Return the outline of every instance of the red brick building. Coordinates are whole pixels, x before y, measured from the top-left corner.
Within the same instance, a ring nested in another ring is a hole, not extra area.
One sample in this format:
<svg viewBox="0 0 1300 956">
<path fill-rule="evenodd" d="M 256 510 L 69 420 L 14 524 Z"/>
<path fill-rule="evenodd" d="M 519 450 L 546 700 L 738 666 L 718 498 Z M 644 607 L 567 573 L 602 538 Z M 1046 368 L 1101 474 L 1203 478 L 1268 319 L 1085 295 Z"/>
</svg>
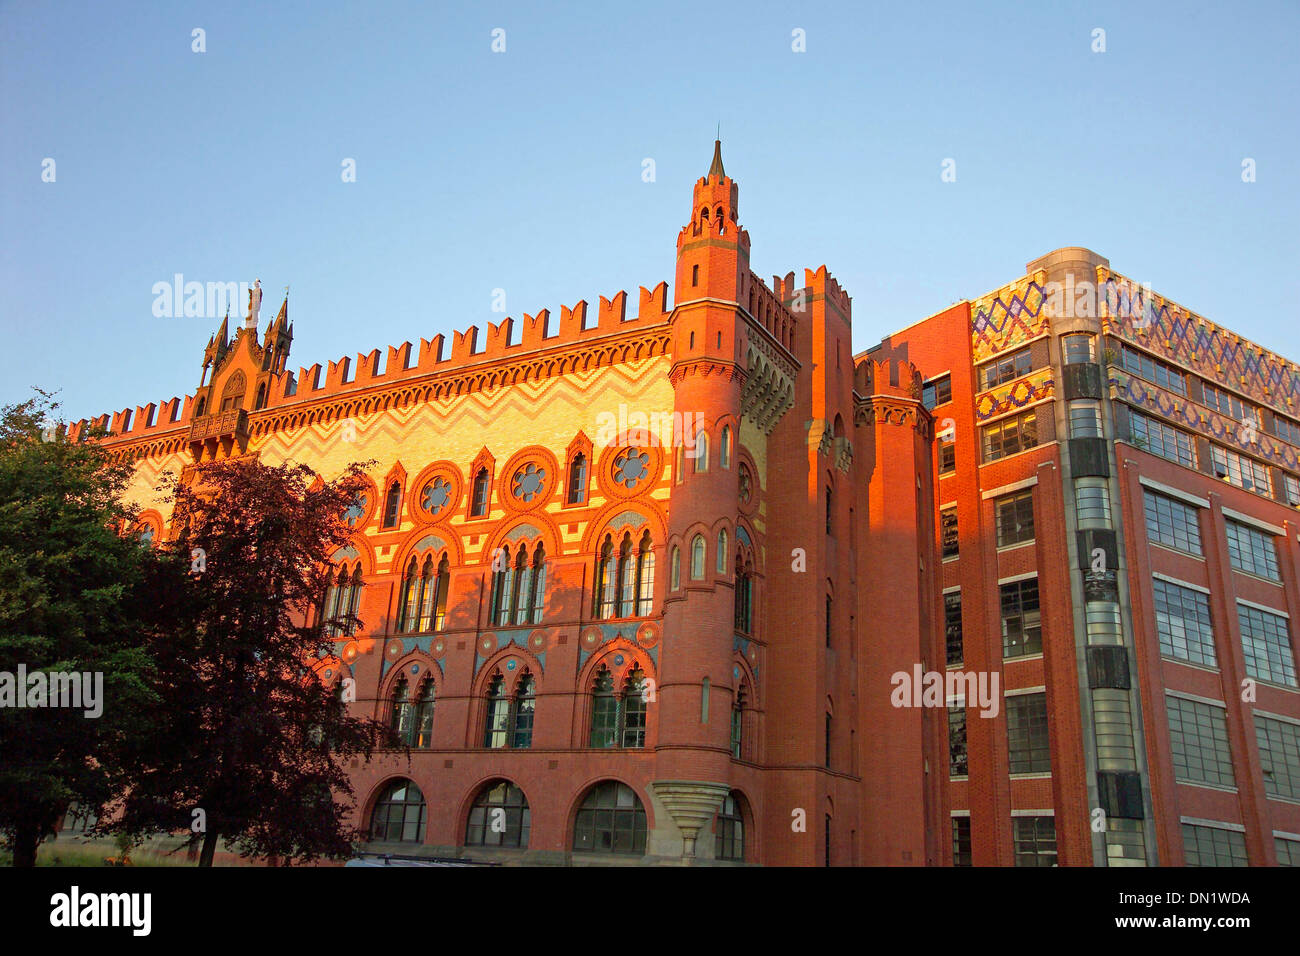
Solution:
<svg viewBox="0 0 1300 956">
<path fill-rule="evenodd" d="M 991 864 L 1134 865 L 1293 865 L 1300 861 L 1300 696 L 1294 664 L 1300 559 L 1300 368 L 1130 281 L 1091 251 L 1067 247 L 1030 262 L 1023 277 L 973 302 L 964 302 L 889 337 L 865 356 L 912 360 L 926 376 L 924 399 L 937 421 L 936 485 L 948 669 L 1000 673 L 1004 708 L 988 719 L 953 698 L 946 803 L 954 838 L 948 861 Z"/>
<path fill-rule="evenodd" d="M 1285 503 L 1296 474 L 1297 434 L 1278 435 L 1300 382 L 1296 366 L 1213 331 L 1211 351 L 1180 353 L 1182 329 L 1205 327 L 1160 299 L 1156 324 L 1140 329 L 1096 308 L 1128 283 L 1084 250 L 1054 252 L 1008 288 L 927 319 L 854 358 L 851 301 L 825 267 L 763 281 L 750 268 L 750 235 L 740 224 L 737 189 L 716 148 L 677 238 L 674 284 L 641 289 L 635 317 L 623 294 L 502 323 L 394 347 L 291 372 L 287 300 L 259 340 L 256 313 L 231 337 L 225 322 L 208 346 L 196 394 L 103 417 L 113 447 L 138 461 L 133 493 L 150 534 L 166 535 L 168 514 L 153 492 L 158 474 L 237 454 L 306 462 L 331 477 L 352 461 L 374 459 L 373 485 L 348 516 L 356 530 L 322 612 L 353 608 L 362 623 L 319 668 L 367 713 L 392 724 L 411 746 L 353 770 L 362 821 L 380 851 L 530 863 L 953 864 L 1181 862 L 1187 846 L 1273 864 L 1300 828 L 1294 741 L 1300 719 L 1288 612 L 1297 607 L 1295 511 Z M 1196 471 L 1135 445 L 1133 435 L 1202 411 L 1210 382 L 1261 407 L 1256 445 L 1221 443 L 1225 472 L 1240 485 L 1245 453 L 1269 464 L 1269 497 L 1217 480 L 1208 430 L 1193 428 Z M 1201 554 L 1155 544 L 1145 530 L 1148 493 L 1193 508 Z M 1062 270 L 1085 272 L 1104 289 L 1086 319 L 1044 298 Z M 1186 389 L 1170 406 L 1124 365 L 1128 349 L 1183 372 Z M 1203 597 L 1213 639 L 1169 625 L 1173 585 Z M 968 708 L 951 707 L 954 686 L 920 690 L 969 672 Z M 1259 575 L 1232 566 L 1247 546 Z M 1242 678 L 1254 679 L 1252 702 L 1238 702 Z"/>
</svg>

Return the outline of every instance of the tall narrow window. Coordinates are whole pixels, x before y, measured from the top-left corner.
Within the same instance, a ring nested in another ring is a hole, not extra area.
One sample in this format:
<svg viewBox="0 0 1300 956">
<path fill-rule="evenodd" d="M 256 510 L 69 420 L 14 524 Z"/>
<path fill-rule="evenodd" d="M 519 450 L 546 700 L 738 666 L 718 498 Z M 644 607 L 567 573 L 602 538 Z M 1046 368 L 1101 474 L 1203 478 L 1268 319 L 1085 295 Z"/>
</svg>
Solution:
<svg viewBox="0 0 1300 956">
<path fill-rule="evenodd" d="M 743 744 L 743 719 L 746 700 L 746 686 L 742 683 L 737 690 L 733 703 L 730 732 L 730 744 L 732 756 L 737 759 L 741 759 Z"/>
<path fill-rule="evenodd" d="M 506 747 L 509 734 L 509 701 L 506 696 L 504 677 L 497 675 L 491 680 L 488 691 L 484 746 L 493 749 Z"/>
<path fill-rule="evenodd" d="M 617 612 L 619 617 L 630 617 L 633 613 L 635 594 L 635 563 L 633 559 L 630 534 L 625 534 L 620 545 L 618 563 L 618 608 Z"/>
<path fill-rule="evenodd" d="M 598 563 L 596 580 L 597 590 L 595 611 L 598 618 L 605 619 L 614 617 L 615 611 L 617 576 L 617 564 L 615 559 L 612 538 L 607 535 L 603 545 Z"/>
<path fill-rule="evenodd" d="M 729 469 L 731 462 L 731 455 L 732 433 L 729 425 L 724 425 L 721 435 L 720 444 L 720 467 L 724 469 Z"/>
<path fill-rule="evenodd" d="M 601 667 L 597 674 L 593 685 L 592 698 L 592 713 L 589 745 L 593 748 L 610 748 L 614 746 L 618 735 L 618 712 L 617 701 L 614 695 L 613 677 L 606 668 Z"/>
<path fill-rule="evenodd" d="M 736 558 L 736 573 L 734 626 L 736 630 L 745 633 L 750 633 L 752 621 L 752 589 L 753 581 L 752 566 L 747 563 L 742 563 L 742 558 L 739 553 Z"/>
<path fill-rule="evenodd" d="M 419 576 L 418 560 L 413 555 L 408 564 L 402 587 L 401 612 L 399 620 L 399 632 L 414 632 L 417 628 L 421 580 Z"/>
<path fill-rule="evenodd" d="M 383 524 L 384 529 L 397 527 L 400 509 L 401 489 L 399 482 L 393 481 L 390 485 L 386 497 Z"/>
<path fill-rule="evenodd" d="M 704 579 L 705 556 L 705 541 L 702 535 L 697 534 L 693 539 L 691 549 L 691 579 L 700 580 Z"/>
<path fill-rule="evenodd" d="M 421 591 L 419 605 L 419 614 L 417 630 L 421 632 L 426 632 L 433 628 L 434 608 L 435 598 L 438 585 L 433 555 L 429 553 L 424 559 L 421 571 L 420 582 Z"/>
<path fill-rule="evenodd" d="M 694 464 L 694 472 L 701 473 L 707 472 L 709 461 L 709 443 L 708 436 L 706 432 L 701 431 L 696 438 L 696 444 Z"/>
<path fill-rule="evenodd" d="M 629 674 L 625 683 L 623 696 L 621 702 L 620 726 L 622 740 L 620 745 L 625 748 L 643 748 L 645 744 L 647 712 L 644 677 L 643 672 L 638 669 Z"/>
<path fill-rule="evenodd" d="M 511 747 L 517 749 L 527 749 L 531 747 L 536 699 L 536 680 L 526 671 L 520 678 L 517 687 L 512 716 L 512 732 Z"/>
<path fill-rule="evenodd" d="M 348 619 L 345 625 L 345 634 L 351 635 L 355 633 L 360 623 L 358 617 L 360 597 L 363 585 L 360 565 L 356 565 L 353 570 L 349 584 L 346 613 Z"/>
<path fill-rule="evenodd" d="M 449 561 L 445 554 L 439 563 L 437 575 L 437 590 L 435 600 L 435 611 L 434 624 L 435 630 L 443 630 L 447 611 L 449 580 Z"/>
<path fill-rule="evenodd" d="M 825 599 L 825 645 L 828 649 L 832 646 L 833 597 L 828 594 Z"/>
<path fill-rule="evenodd" d="M 831 535 L 833 526 L 833 497 L 831 488 L 827 485 L 825 498 L 826 510 L 826 533 Z"/>
<path fill-rule="evenodd" d="M 528 597 L 529 613 L 520 623 L 540 624 L 543 617 L 545 601 L 546 567 L 546 557 L 543 544 L 538 543 L 533 556 L 533 567 L 530 592 Z"/>
<path fill-rule="evenodd" d="M 684 445 L 678 445 L 676 461 L 676 482 L 680 484 L 684 479 L 686 471 L 686 457 L 685 452 L 686 450 Z"/>
<path fill-rule="evenodd" d="M 515 563 L 515 570 L 514 623 L 518 625 L 528 623 L 531 616 L 531 608 L 529 604 L 532 594 L 533 567 L 526 552 L 526 548 L 521 545 Z"/>
<path fill-rule="evenodd" d="M 501 547 L 494 556 L 494 567 L 491 610 L 491 619 L 496 626 L 505 626 L 510 624 L 512 617 L 515 575 L 516 570 L 507 547 Z"/>
<path fill-rule="evenodd" d="M 578 453 L 573 458 L 570 464 L 567 504 L 581 504 L 585 499 L 585 493 L 587 481 L 587 461 L 584 454 Z"/>
<path fill-rule="evenodd" d="M 653 603 L 655 563 L 655 557 L 652 547 L 650 535 L 647 530 L 643 535 L 640 543 L 638 557 L 638 583 L 637 616 L 647 616 L 651 614 Z"/>
<path fill-rule="evenodd" d="M 480 468 L 474 479 L 472 491 L 471 517 L 483 517 L 487 514 L 489 486 L 490 482 L 487 468 Z"/>
<path fill-rule="evenodd" d="M 390 727 L 399 745 L 409 745 L 411 740 L 413 725 L 413 709 L 409 696 L 409 688 L 406 678 L 402 677 L 395 683 L 390 703 Z"/>
<path fill-rule="evenodd" d="M 720 575 L 725 575 L 727 572 L 727 566 L 729 551 L 728 535 L 725 529 L 721 529 L 717 535 L 716 572 Z"/>
<path fill-rule="evenodd" d="M 671 589 L 675 591 L 680 588 L 680 573 L 681 569 L 680 552 L 680 548 L 675 544 L 671 550 L 670 565 L 670 579 Z"/>
<path fill-rule="evenodd" d="M 432 729 L 435 701 L 435 687 L 432 679 L 426 678 L 421 685 L 420 692 L 415 711 L 413 747 L 424 749 L 432 748 Z"/>
</svg>

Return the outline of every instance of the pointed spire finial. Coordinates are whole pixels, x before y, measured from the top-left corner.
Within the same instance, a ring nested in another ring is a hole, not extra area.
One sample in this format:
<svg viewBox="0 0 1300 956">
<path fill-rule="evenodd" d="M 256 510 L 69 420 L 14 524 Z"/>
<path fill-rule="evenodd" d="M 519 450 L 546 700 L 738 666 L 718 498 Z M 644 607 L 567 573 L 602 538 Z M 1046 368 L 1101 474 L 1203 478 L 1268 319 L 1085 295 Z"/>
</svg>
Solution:
<svg viewBox="0 0 1300 956">
<path fill-rule="evenodd" d="M 723 165 L 721 154 L 720 138 L 715 141 L 715 148 L 712 162 L 707 179 L 711 182 L 720 183 L 725 176 L 725 171 Z M 720 123 L 719 125 L 719 138 L 720 136 Z"/>
</svg>

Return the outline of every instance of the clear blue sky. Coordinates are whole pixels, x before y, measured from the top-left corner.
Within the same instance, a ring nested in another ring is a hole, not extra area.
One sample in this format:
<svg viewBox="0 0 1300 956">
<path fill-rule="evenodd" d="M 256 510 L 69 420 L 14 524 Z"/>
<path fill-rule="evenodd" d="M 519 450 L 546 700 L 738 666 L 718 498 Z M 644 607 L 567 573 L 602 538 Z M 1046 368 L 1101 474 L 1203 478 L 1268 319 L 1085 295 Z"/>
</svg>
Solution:
<svg viewBox="0 0 1300 956">
<path fill-rule="evenodd" d="M 1090 246 L 1125 274 L 1275 350 L 1299 359 L 1297 225 L 1300 221 L 1300 16 L 1296 3 L 683 3 L 460 5 L 421 3 L 0 3 L 0 321 L 4 335 L 0 403 L 26 398 L 32 385 L 59 390 L 70 420 L 185 394 L 198 385 L 202 349 L 218 320 L 153 317 L 153 285 L 181 272 L 189 281 L 263 281 L 263 326 L 291 283 L 292 369 L 494 320 L 491 290 L 503 287 L 512 316 L 587 300 L 672 279 L 675 235 L 689 214 L 691 182 L 706 172 L 719 121 L 727 170 L 740 184 L 740 218 L 752 235 L 752 268 L 765 277 L 826 263 L 854 299 L 855 349 L 952 303 L 1016 278 L 1029 260 L 1062 245 Z M 1241 182 L 1242 158 L 1256 160 L 1257 182 Z M 956 159 L 957 182 L 940 182 L 943 159 Z M 506 30 L 506 53 L 491 52 L 492 29 Z M 191 52 L 193 28 L 206 30 L 206 53 Z M 1092 30 L 1106 29 L 1106 53 L 1092 53 Z M 356 160 L 357 182 L 341 182 L 343 159 Z M 791 52 L 793 29 L 806 30 L 806 53 Z M 44 158 L 56 160 L 56 182 L 41 182 Z M 656 160 L 656 182 L 640 178 L 645 157 Z"/>
</svg>

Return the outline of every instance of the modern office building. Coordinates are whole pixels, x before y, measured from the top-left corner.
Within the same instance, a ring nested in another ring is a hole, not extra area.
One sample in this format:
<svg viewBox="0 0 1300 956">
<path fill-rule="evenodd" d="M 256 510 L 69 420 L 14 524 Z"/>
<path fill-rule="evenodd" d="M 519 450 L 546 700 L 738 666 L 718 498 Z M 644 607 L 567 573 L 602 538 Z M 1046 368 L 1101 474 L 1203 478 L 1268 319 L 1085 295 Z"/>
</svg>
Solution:
<svg viewBox="0 0 1300 956">
<path fill-rule="evenodd" d="M 1295 667 L 1300 521 L 1300 371 L 1295 364 L 1132 282 L 1090 250 L 1065 247 L 1028 264 L 1024 276 L 976 300 L 963 302 L 888 337 L 865 355 L 913 360 L 926 376 L 923 397 L 939 435 L 935 477 L 948 669 L 999 673 L 1005 708 L 995 717 L 983 717 L 956 696 L 951 699 L 947 802 L 956 864 L 1263 865 L 1300 862 L 1300 696 Z"/>
</svg>

